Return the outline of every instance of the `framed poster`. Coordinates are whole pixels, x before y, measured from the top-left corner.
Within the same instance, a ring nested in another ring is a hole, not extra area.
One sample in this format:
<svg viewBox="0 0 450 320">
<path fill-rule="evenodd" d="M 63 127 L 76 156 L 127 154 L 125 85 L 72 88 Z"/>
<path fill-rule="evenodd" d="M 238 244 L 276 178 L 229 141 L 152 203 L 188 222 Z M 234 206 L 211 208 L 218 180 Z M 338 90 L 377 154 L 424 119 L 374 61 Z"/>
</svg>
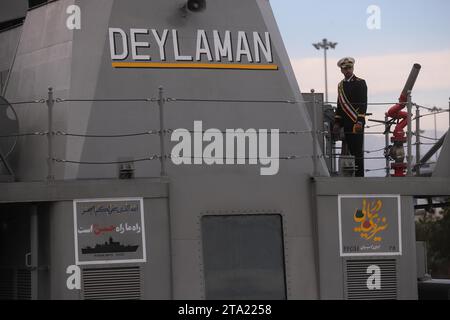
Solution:
<svg viewBox="0 0 450 320">
<path fill-rule="evenodd" d="M 127 263 L 146 262 L 144 211 L 143 198 L 116 198 L 112 199 L 95 199 L 73 200 L 73 206 L 74 214 L 75 256 L 77 265 L 98 264 Z"/>
<path fill-rule="evenodd" d="M 338 195 L 339 233 L 340 256 L 390 256 L 402 254 L 401 233 L 401 216 L 400 195 Z"/>
</svg>

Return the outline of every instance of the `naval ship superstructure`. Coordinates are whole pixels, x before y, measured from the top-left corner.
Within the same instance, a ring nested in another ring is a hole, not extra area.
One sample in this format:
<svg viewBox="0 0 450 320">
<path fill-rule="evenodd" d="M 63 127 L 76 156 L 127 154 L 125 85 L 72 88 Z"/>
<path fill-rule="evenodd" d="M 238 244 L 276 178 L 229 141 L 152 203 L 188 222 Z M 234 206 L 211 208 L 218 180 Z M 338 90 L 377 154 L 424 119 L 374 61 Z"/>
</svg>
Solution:
<svg viewBox="0 0 450 320">
<path fill-rule="evenodd" d="M 52 0 L 28 9 L 26 1 L 15 1 L 2 19 L 11 23 L 0 31 L 0 72 L 2 76 L 2 150 L 2 182 L 0 186 L 0 293 L 2 298 L 25 299 L 359 299 L 418 299 L 414 207 L 416 197 L 450 196 L 450 137 L 446 137 L 433 175 L 379 178 L 334 177 L 322 141 L 323 121 L 319 94 L 304 95 L 300 90 L 268 0 L 128 0 Z M 134 250 L 86 250 L 119 243 Z"/>
</svg>

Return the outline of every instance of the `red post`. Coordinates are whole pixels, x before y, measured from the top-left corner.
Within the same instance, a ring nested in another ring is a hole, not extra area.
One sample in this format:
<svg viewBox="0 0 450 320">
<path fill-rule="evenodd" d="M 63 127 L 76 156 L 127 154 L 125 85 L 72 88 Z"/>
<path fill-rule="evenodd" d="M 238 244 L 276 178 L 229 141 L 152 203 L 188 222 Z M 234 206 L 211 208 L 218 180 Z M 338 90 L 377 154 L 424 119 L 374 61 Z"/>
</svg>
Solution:
<svg viewBox="0 0 450 320">
<path fill-rule="evenodd" d="M 408 113 L 401 110 L 405 108 L 408 98 L 408 94 L 412 89 L 416 81 L 421 68 L 420 64 L 414 64 L 401 94 L 399 98 L 399 102 L 390 108 L 386 113 L 387 117 L 398 120 L 390 141 L 394 144 L 390 151 L 389 155 L 395 162 L 391 163 L 391 167 L 394 171 L 394 177 L 404 177 L 407 165 L 404 161 L 405 159 L 404 144 L 407 140 L 404 129 L 408 124 Z"/>
</svg>

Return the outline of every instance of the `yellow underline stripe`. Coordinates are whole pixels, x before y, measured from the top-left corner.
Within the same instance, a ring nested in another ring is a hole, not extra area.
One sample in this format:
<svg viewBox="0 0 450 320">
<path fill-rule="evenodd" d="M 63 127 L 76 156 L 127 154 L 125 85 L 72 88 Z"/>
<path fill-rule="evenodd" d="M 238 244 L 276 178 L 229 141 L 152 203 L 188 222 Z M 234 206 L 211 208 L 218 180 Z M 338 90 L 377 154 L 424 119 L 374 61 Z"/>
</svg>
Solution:
<svg viewBox="0 0 450 320">
<path fill-rule="evenodd" d="M 180 63 L 144 62 L 112 62 L 112 66 L 115 68 L 179 68 L 202 69 L 233 69 L 256 70 L 278 70 L 278 65 L 270 64 L 225 64 L 203 63 Z"/>
</svg>

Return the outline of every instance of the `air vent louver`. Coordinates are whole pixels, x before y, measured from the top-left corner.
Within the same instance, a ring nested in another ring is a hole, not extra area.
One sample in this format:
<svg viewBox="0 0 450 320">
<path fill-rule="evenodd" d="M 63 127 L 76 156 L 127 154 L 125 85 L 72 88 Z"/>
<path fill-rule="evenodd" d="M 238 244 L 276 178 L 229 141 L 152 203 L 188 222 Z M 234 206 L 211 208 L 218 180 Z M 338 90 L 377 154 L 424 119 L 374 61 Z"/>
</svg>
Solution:
<svg viewBox="0 0 450 320">
<path fill-rule="evenodd" d="M 126 267 L 124 268 L 108 268 L 86 269 L 83 270 L 83 291 L 84 299 L 95 300 L 139 300 L 141 297 L 141 275 L 139 267 Z"/>
<path fill-rule="evenodd" d="M 31 271 L 22 269 L 21 270 L 17 270 L 17 299 L 20 300 L 31 300 Z"/>
<path fill-rule="evenodd" d="M 346 298 L 350 300 L 374 300 L 397 299 L 397 283 L 396 260 L 390 259 L 392 260 L 346 260 Z M 369 289 L 367 282 L 372 273 L 368 271 L 370 266 L 378 267 L 380 271 L 380 280 L 378 288 Z"/>
</svg>

